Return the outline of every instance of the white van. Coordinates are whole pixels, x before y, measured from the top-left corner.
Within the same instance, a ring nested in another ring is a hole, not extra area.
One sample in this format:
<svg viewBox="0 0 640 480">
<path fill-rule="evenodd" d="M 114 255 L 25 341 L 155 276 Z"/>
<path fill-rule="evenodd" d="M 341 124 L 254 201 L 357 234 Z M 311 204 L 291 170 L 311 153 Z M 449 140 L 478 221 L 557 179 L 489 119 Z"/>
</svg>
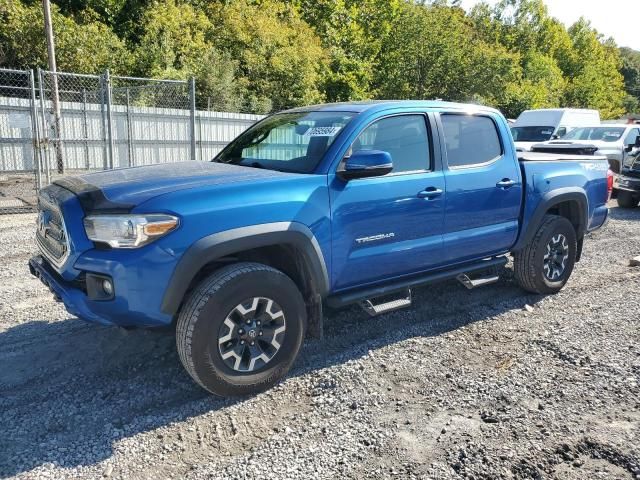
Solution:
<svg viewBox="0 0 640 480">
<path fill-rule="evenodd" d="M 577 109 L 563 108 L 565 109 L 543 109 L 523 111 L 511 127 L 511 131 L 518 151 L 529 151 L 532 145 L 563 136 L 570 131 L 578 127 L 598 125 L 600 121 L 600 115 L 597 110 Z"/>
</svg>

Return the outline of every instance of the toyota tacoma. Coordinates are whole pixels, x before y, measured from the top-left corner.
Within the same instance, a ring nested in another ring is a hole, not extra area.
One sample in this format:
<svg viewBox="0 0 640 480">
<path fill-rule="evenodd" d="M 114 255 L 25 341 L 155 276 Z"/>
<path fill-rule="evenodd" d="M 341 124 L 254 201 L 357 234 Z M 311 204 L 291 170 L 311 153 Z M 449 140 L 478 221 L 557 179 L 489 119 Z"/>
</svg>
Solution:
<svg viewBox="0 0 640 480">
<path fill-rule="evenodd" d="M 379 101 L 322 105 L 293 109 L 265 117 L 226 146 L 211 162 L 185 162 L 122 169 L 60 179 L 39 192 L 36 237 L 40 253 L 29 261 L 30 272 L 46 284 L 72 315 L 96 323 L 126 327 L 174 327 L 180 360 L 191 377 L 207 391 L 223 396 L 244 395 L 267 389 L 284 376 L 297 357 L 305 336 L 318 337 L 322 334 L 323 308 L 359 304 L 373 316 L 411 305 L 411 287 L 454 278 L 470 289 L 493 282 L 512 254 L 516 282 L 529 292 L 552 295 L 564 286 L 580 258 L 585 234 L 603 225 L 607 216 L 607 160 L 603 157 L 529 153 L 517 154 L 506 120 L 496 109 L 435 101 Z"/>
</svg>

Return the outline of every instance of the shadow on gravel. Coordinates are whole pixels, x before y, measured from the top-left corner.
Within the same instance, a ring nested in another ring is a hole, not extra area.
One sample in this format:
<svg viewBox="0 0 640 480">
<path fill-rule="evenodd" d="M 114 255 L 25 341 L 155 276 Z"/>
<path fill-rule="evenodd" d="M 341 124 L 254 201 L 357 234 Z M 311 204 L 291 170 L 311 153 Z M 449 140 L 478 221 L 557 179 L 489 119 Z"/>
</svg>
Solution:
<svg viewBox="0 0 640 480">
<path fill-rule="evenodd" d="M 623 208 L 617 207 L 617 204 L 612 204 L 609 209 L 609 218 L 619 220 L 636 220 L 640 221 L 640 207 L 634 208 Z"/>
<path fill-rule="evenodd" d="M 228 400 L 212 397 L 195 385 L 181 367 L 171 334 L 147 331 L 126 331 L 90 325 L 76 319 L 51 323 L 34 321 L 11 329 L 0 334 L 0 477 L 15 475 L 47 463 L 68 467 L 92 465 L 110 457 L 119 446 L 114 444 L 119 440 L 212 411 L 224 409 L 243 400 Z M 359 307 L 328 314 L 324 339 L 308 341 L 290 377 L 355 359 L 374 349 L 415 337 L 436 336 L 477 321 L 488 321 L 494 316 L 539 301 L 542 297 L 526 294 L 504 278 L 498 284 L 469 292 L 455 282 L 416 290 L 414 308 L 371 319 Z"/>
</svg>

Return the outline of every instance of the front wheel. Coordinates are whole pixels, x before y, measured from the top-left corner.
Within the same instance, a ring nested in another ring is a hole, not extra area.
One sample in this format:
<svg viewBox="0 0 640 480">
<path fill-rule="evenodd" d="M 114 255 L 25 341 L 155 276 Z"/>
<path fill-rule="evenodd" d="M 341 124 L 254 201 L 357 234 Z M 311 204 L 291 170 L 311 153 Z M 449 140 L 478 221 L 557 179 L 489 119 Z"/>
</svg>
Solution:
<svg viewBox="0 0 640 480">
<path fill-rule="evenodd" d="M 540 294 L 550 294 L 555 293 L 562 289 L 568 280 L 574 268 L 577 249 L 577 241 L 575 229 L 569 220 L 561 216 L 547 214 L 531 242 L 522 250 L 514 254 L 514 263 L 515 277 L 518 284 L 527 291 Z"/>
<path fill-rule="evenodd" d="M 639 202 L 639 197 L 635 195 L 631 192 L 623 190 L 619 190 L 617 197 L 617 202 L 620 208 L 633 208 L 637 206 Z"/>
<path fill-rule="evenodd" d="M 277 383 L 287 372 L 295 360 L 303 342 L 306 322 L 306 311 L 304 301 L 295 283 L 283 273 L 266 265 L 254 263 L 238 263 L 220 269 L 204 280 L 193 290 L 179 315 L 176 330 L 177 349 L 183 366 L 195 381 L 211 393 L 222 396 L 248 395 L 262 391 Z"/>
</svg>

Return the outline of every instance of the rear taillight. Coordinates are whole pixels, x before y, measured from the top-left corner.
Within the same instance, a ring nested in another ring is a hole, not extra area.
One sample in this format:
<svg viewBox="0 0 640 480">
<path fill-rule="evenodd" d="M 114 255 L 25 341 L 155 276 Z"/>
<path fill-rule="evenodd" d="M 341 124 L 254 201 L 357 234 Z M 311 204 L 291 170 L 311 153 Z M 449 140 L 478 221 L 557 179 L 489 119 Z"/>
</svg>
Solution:
<svg viewBox="0 0 640 480">
<path fill-rule="evenodd" d="M 613 171 L 609 169 L 607 172 L 607 200 L 608 202 L 611 198 L 613 189 L 614 180 L 614 176 Z"/>
</svg>

